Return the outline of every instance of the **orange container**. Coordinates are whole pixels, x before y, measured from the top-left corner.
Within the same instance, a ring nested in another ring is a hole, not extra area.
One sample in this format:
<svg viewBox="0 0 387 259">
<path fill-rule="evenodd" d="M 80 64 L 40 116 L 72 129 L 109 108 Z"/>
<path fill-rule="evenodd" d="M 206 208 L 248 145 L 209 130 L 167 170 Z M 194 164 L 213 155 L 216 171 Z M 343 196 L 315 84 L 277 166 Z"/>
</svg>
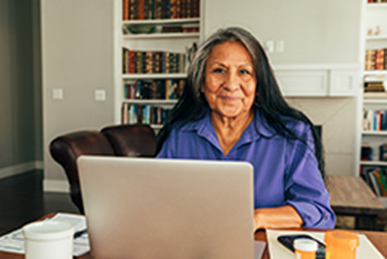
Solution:
<svg viewBox="0 0 387 259">
<path fill-rule="evenodd" d="M 343 230 L 330 230 L 325 233 L 326 253 L 326 259 L 344 259 L 342 258 L 351 259 L 356 259 L 356 250 L 359 245 L 359 237 L 355 234 L 351 232 Z"/>
<path fill-rule="evenodd" d="M 295 253 L 296 259 L 315 259 L 316 257 L 316 250 L 318 249 L 318 245 L 316 241 L 310 239 L 300 238 L 294 241 L 293 245 L 295 249 Z"/>
</svg>

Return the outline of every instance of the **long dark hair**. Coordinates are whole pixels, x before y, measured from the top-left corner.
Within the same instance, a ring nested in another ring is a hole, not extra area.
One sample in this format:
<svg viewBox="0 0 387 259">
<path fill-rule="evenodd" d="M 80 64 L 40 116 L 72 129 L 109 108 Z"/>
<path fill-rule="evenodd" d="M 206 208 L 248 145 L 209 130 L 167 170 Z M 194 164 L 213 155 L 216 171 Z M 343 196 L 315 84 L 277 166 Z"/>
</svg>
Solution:
<svg viewBox="0 0 387 259">
<path fill-rule="evenodd" d="M 206 100 L 200 90 L 201 86 L 205 84 L 205 68 L 206 62 L 214 46 L 225 42 L 236 41 L 242 44 L 247 50 L 251 56 L 254 66 L 257 83 L 255 100 L 252 109 L 259 110 L 266 120 L 269 126 L 273 128 L 278 134 L 292 140 L 299 139 L 307 144 L 304 140 L 300 138 L 297 134 L 288 129 L 281 118 L 288 117 L 302 121 L 310 125 L 313 135 L 315 150 L 315 154 L 321 174 L 324 179 L 325 171 L 325 167 L 323 153 L 323 148 L 319 136 L 312 123 L 303 113 L 289 106 L 283 97 L 267 57 L 262 47 L 256 38 L 246 30 L 238 27 L 232 27 L 225 29 L 220 29 L 201 44 L 188 70 L 187 83 L 182 95 L 178 102 L 172 110 L 164 126 L 160 131 L 157 138 L 157 154 L 161 149 L 163 144 L 173 127 L 181 126 L 191 121 L 199 120 L 204 117 L 209 108 Z"/>
</svg>

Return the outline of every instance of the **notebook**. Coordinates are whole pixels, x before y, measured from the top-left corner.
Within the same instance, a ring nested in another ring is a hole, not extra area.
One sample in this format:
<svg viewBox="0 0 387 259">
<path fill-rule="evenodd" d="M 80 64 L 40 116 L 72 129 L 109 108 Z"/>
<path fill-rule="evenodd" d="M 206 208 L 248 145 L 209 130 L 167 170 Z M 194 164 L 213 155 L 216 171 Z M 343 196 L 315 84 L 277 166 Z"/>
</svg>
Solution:
<svg viewBox="0 0 387 259">
<path fill-rule="evenodd" d="M 91 255 L 97 258 L 134 258 L 138 259 L 153 258 L 212 258 L 254 258 L 253 203 L 253 169 L 250 163 L 242 162 L 163 159 L 93 156 L 81 156 L 77 162 L 91 249 Z"/>
</svg>

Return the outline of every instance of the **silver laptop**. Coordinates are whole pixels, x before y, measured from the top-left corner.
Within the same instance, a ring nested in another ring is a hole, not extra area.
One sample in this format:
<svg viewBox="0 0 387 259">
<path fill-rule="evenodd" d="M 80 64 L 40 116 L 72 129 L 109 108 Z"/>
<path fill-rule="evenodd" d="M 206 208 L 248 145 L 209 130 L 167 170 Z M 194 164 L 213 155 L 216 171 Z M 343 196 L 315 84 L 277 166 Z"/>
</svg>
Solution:
<svg viewBox="0 0 387 259">
<path fill-rule="evenodd" d="M 201 258 L 221 259 L 230 258 L 254 258 L 253 207 L 253 168 L 249 163 L 241 162 L 134 158 L 91 156 L 83 156 L 78 159 L 79 174 L 91 248 L 91 253 L 94 258 L 133 258 L 137 259 L 160 258 L 170 259 Z"/>
</svg>

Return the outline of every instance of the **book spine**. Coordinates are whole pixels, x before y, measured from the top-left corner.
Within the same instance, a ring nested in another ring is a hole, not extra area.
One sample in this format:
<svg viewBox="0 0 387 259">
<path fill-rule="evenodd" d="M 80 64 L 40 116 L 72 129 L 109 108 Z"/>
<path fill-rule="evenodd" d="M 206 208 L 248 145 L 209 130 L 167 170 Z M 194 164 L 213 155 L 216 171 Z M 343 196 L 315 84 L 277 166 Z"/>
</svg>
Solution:
<svg viewBox="0 0 387 259">
<path fill-rule="evenodd" d="M 128 122 L 128 105 L 127 103 L 123 103 L 122 108 L 122 117 L 121 115 L 122 120 L 122 124 L 127 124 Z"/>
<path fill-rule="evenodd" d="M 376 195 L 380 197 L 381 196 L 382 196 L 379 185 L 378 185 L 376 177 L 374 173 L 374 171 L 371 171 L 367 174 L 369 174 L 370 181 L 372 185 L 372 187 Z"/>
<path fill-rule="evenodd" d="M 129 19 L 131 20 L 135 20 L 136 18 L 136 0 L 129 0 Z"/>
<path fill-rule="evenodd" d="M 383 185 L 381 181 L 380 174 L 381 173 L 377 170 L 374 170 L 374 174 L 378 185 L 380 190 L 381 196 L 385 197 L 386 195 L 386 193 Z"/>
<path fill-rule="evenodd" d="M 138 20 L 144 20 L 145 7 L 145 3 L 143 2 L 146 0 L 137 0 L 137 5 L 136 16 Z"/>
<path fill-rule="evenodd" d="M 124 20 L 128 20 L 129 18 L 129 0 L 123 0 L 123 8 L 122 6 L 123 15 L 122 19 Z"/>
<path fill-rule="evenodd" d="M 163 1 L 161 0 L 156 0 L 155 15 L 155 19 L 162 19 L 163 17 Z"/>
</svg>

